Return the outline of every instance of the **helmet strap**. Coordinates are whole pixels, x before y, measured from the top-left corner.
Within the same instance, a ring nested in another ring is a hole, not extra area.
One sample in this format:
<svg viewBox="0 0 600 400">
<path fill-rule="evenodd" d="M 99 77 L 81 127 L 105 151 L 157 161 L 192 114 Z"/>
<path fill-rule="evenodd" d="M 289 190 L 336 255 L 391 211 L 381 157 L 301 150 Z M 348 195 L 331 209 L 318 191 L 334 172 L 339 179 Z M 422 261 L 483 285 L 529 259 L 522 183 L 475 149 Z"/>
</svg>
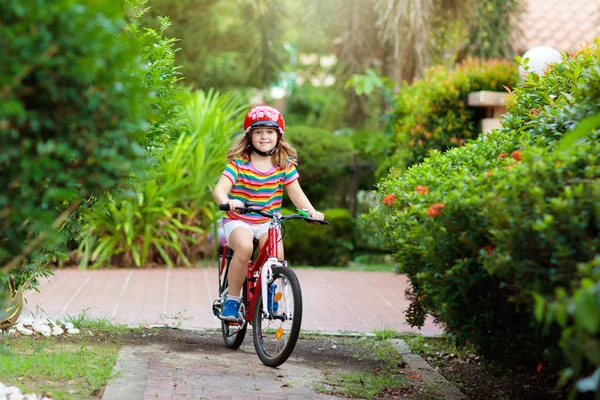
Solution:
<svg viewBox="0 0 600 400">
<path fill-rule="evenodd" d="M 270 156 L 274 154 L 277 147 L 277 143 L 269 152 L 264 152 L 255 148 L 252 144 L 248 145 L 250 146 L 251 150 L 255 152 L 260 155 L 265 157 Z"/>
</svg>

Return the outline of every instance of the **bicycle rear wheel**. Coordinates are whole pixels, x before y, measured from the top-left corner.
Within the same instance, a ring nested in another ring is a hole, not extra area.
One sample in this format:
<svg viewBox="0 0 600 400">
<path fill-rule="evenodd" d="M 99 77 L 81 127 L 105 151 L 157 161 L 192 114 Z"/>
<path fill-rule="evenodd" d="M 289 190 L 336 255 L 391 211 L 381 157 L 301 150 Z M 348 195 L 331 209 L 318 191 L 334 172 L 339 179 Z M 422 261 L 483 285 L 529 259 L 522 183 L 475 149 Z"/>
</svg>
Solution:
<svg viewBox="0 0 600 400">
<path fill-rule="evenodd" d="M 244 322 L 240 325 L 232 325 L 226 321 L 221 321 L 221 326 L 222 334 L 226 347 L 232 349 L 236 349 L 240 347 L 244 340 L 246 334 L 248 322 L 244 320 Z M 225 274 L 219 285 L 219 294 L 222 294 L 224 290 L 228 287 L 228 277 L 227 277 L 229 265 L 227 265 Z M 247 286 L 245 281 L 243 285 L 242 304 L 240 307 L 245 307 L 247 299 Z"/>
<path fill-rule="evenodd" d="M 302 298 L 300 285 L 296 275 L 291 269 L 281 266 L 272 267 L 274 281 L 268 286 L 277 285 L 273 297 L 273 309 L 269 311 L 269 315 L 265 317 L 262 312 L 262 295 L 258 286 L 256 306 L 253 319 L 253 337 L 256 352 L 261 361 L 267 366 L 276 367 L 284 363 L 291 354 L 295 346 L 300 332 L 302 316 Z"/>
</svg>

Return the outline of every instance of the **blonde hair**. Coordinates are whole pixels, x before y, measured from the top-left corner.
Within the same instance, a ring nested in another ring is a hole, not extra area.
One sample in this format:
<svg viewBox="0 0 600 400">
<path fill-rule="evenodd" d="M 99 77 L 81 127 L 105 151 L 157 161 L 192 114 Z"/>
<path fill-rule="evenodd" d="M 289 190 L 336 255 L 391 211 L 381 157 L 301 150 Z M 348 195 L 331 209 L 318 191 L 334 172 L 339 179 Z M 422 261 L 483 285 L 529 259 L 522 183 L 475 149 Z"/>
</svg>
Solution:
<svg viewBox="0 0 600 400">
<path fill-rule="evenodd" d="M 285 140 L 282 134 L 278 140 L 274 153 L 271 157 L 274 164 L 282 168 L 291 163 L 292 164 L 297 165 L 297 151 L 291 144 L 285 141 Z M 225 156 L 229 162 L 239 158 L 249 163 L 252 151 L 251 140 L 250 138 L 251 132 L 248 134 L 244 134 L 238 137 Z"/>
</svg>

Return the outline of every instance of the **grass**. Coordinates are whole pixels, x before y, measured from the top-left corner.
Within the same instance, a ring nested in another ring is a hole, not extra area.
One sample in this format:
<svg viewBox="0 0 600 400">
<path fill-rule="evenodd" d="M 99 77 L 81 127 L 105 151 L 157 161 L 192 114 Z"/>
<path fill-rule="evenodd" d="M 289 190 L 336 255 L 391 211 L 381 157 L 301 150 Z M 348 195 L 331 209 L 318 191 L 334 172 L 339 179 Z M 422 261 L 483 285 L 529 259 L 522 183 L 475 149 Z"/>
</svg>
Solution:
<svg viewBox="0 0 600 400">
<path fill-rule="evenodd" d="M 88 316 L 85 310 L 78 315 L 63 318 L 65 322 L 70 322 L 83 332 L 77 335 L 65 335 L 49 337 L 37 336 L 11 336 L 0 333 L 0 382 L 8 386 L 14 385 L 20 388 L 24 394 L 34 393 L 38 395 L 43 394 L 55 400 L 66 399 L 86 399 L 99 394 L 112 376 L 120 347 L 119 335 L 132 329 L 121 325 L 116 325 L 106 318 L 95 319 Z"/>
<path fill-rule="evenodd" d="M 4 337 L 0 338 L 2 349 L 0 356 L 0 374 L 3 384 L 17 386 L 25 393 L 45 394 L 56 400 L 65 399 L 83 399 L 88 398 L 102 389 L 112 375 L 112 370 L 117 358 L 119 347 L 118 343 L 104 342 L 88 342 L 86 338 L 79 338 L 75 340 L 67 340 L 63 338 L 35 336 L 37 337 L 19 336 L 21 337 Z"/>
<path fill-rule="evenodd" d="M 455 354 L 457 357 L 462 358 L 470 354 L 474 354 L 474 349 L 468 345 L 462 348 L 457 347 L 456 343 L 452 340 L 444 336 L 435 338 L 431 337 L 425 337 L 421 335 L 409 335 L 401 337 L 407 344 L 411 351 L 424 357 L 439 354 Z"/>
<path fill-rule="evenodd" d="M 387 326 L 384 326 L 381 330 L 379 329 L 374 329 L 373 332 L 375 336 L 378 340 L 384 340 L 391 339 L 399 337 L 399 335 L 396 331 L 391 328 Z"/>
<path fill-rule="evenodd" d="M 368 338 L 346 339 L 341 341 L 358 349 L 354 356 L 359 362 L 378 360 L 378 367 L 373 369 L 367 369 L 357 372 L 348 372 L 337 376 L 331 373 L 325 374 L 326 378 L 315 386 L 316 390 L 323 393 L 337 394 L 347 397 L 370 399 L 382 397 L 399 397 L 404 394 L 413 399 L 436 399 L 440 397 L 433 390 L 411 380 L 411 376 L 402 371 L 399 366 L 403 360 L 393 346 L 385 339 L 398 336 L 395 331 L 385 327 L 377 338 Z"/>
</svg>

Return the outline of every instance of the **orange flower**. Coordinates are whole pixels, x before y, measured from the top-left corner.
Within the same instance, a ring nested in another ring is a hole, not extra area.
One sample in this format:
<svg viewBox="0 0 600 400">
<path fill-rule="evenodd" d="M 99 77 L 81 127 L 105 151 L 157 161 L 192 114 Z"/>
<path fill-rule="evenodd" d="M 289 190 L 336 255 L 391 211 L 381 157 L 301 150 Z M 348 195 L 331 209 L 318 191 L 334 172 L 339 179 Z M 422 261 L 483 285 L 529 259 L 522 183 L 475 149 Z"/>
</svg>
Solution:
<svg viewBox="0 0 600 400">
<path fill-rule="evenodd" d="M 460 139 L 458 143 L 460 145 L 458 146 L 463 146 L 465 143 L 466 142 L 465 139 Z"/>
<path fill-rule="evenodd" d="M 488 178 L 492 176 L 493 175 L 493 171 L 492 170 L 489 170 L 485 171 L 485 177 Z"/>
<path fill-rule="evenodd" d="M 539 374 L 543 369 L 543 362 L 540 361 L 538 364 L 538 365 L 536 369 L 536 370 Z"/>
<path fill-rule="evenodd" d="M 539 110 L 535 109 L 531 109 L 530 112 L 532 114 L 535 116 L 537 116 L 540 112 Z"/>
<path fill-rule="evenodd" d="M 505 153 L 502 153 L 498 155 L 498 158 L 501 159 L 505 158 L 509 155 Z"/>
<path fill-rule="evenodd" d="M 416 192 L 421 196 L 426 194 L 429 192 L 429 188 L 421 185 L 417 185 L 416 188 Z"/>
<path fill-rule="evenodd" d="M 431 204 L 426 214 L 427 217 L 435 217 L 439 216 L 441 212 L 444 207 L 444 203 L 433 203 L 435 204 Z"/>
<path fill-rule="evenodd" d="M 389 194 L 383 198 L 382 202 L 383 204 L 391 206 L 394 202 L 396 199 L 396 195 L 394 194 Z"/>
<path fill-rule="evenodd" d="M 449 140 L 451 144 L 452 144 L 456 145 L 458 142 L 457 138 L 453 137 L 452 136 Z"/>
<path fill-rule="evenodd" d="M 426 139 L 430 139 L 432 135 L 430 132 L 424 132 L 424 134 L 423 134 Z"/>
<path fill-rule="evenodd" d="M 522 159 L 522 152 L 517 150 L 518 151 L 514 151 L 511 153 L 511 157 L 517 161 L 521 161 Z"/>
</svg>

